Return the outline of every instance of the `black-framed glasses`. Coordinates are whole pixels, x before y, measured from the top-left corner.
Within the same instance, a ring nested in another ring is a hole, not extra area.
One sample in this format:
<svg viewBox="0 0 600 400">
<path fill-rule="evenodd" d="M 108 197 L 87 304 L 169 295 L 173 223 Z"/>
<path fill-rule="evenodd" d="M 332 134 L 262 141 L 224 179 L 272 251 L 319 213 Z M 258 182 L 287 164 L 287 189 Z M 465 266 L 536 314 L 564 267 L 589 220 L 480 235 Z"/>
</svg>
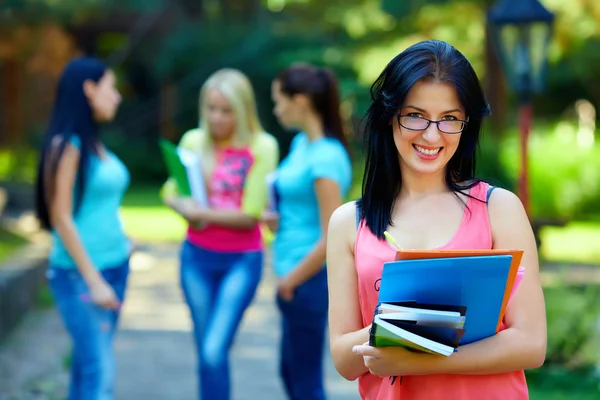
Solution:
<svg viewBox="0 0 600 400">
<path fill-rule="evenodd" d="M 439 131 L 449 134 L 457 134 L 463 131 L 469 119 L 465 120 L 443 120 L 437 121 L 431 120 L 421 117 L 397 114 L 398 123 L 403 127 L 409 130 L 424 130 L 428 128 L 431 123 L 436 123 Z"/>
</svg>

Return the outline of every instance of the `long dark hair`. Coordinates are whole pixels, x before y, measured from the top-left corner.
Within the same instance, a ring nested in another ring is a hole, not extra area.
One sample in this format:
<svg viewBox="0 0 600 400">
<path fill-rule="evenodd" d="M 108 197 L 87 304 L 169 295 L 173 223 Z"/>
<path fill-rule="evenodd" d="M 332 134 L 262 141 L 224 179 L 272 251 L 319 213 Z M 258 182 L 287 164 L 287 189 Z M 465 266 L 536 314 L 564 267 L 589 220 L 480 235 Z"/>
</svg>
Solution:
<svg viewBox="0 0 600 400">
<path fill-rule="evenodd" d="M 340 113 L 340 99 L 338 81 L 334 73 L 329 68 L 317 67 L 303 63 L 299 63 L 293 65 L 279 73 L 275 79 L 280 83 L 282 92 L 288 96 L 293 96 L 297 94 L 303 94 L 307 96 L 311 103 L 313 110 L 319 114 L 323 121 L 325 136 L 334 138 L 339 140 L 348 151 L 348 142 L 343 129 L 342 119 Z"/>
<path fill-rule="evenodd" d="M 365 220 L 366 226 L 380 239 L 384 238 L 383 233 L 391 222 L 394 203 L 402 188 L 402 178 L 398 159 L 399 155 L 393 139 L 392 126 L 389 122 L 403 105 L 408 94 L 415 83 L 425 80 L 452 84 L 469 120 L 462 134 L 457 150 L 446 166 L 445 183 L 450 190 L 455 193 L 469 189 L 479 182 L 475 177 L 476 155 L 483 118 L 490 114 L 490 108 L 484 96 L 479 80 L 469 61 L 454 47 L 442 41 L 430 40 L 418 43 L 408 48 L 391 60 L 371 87 L 371 103 L 365 115 L 365 145 L 367 153 L 362 188 L 362 196 L 359 200 L 361 219 Z"/>
<path fill-rule="evenodd" d="M 68 143 L 73 139 L 79 143 L 80 158 L 76 181 L 75 205 L 74 209 L 76 213 L 80 207 L 87 180 L 87 172 L 90 155 L 98 153 L 97 125 L 93 117 L 93 111 L 83 91 L 84 82 L 88 80 L 97 82 L 107 73 L 107 66 L 97 59 L 84 57 L 73 60 L 66 66 L 58 83 L 53 110 L 49 125 L 43 141 L 37 172 L 36 193 L 36 212 L 42 226 L 46 229 L 52 228 L 49 212 L 49 206 L 47 197 L 48 179 L 54 180 L 58 164 Z"/>
</svg>

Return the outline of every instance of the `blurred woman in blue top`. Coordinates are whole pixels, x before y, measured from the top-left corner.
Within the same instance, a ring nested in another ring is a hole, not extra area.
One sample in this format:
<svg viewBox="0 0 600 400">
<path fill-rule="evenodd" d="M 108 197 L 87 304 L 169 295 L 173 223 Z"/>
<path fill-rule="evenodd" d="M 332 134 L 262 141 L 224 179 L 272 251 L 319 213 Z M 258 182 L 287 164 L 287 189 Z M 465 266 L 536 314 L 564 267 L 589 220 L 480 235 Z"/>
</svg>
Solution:
<svg viewBox="0 0 600 400">
<path fill-rule="evenodd" d="M 337 79 L 330 70 L 299 63 L 281 72 L 272 84 L 272 97 L 275 104 L 274 114 L 285 128 L 301 130 L 292 141 L 289 153 L 278 168 L 275 185 L 278 196 L 278 226 L 274 226 L 275 218 L 269 218 L 271 228 L 277 230 L 273 245 L 274 269 L 279 280 L 277 302 L 282 315 L 282 334 L 280 371 L 289 399 L 316 400 L 325 398 L 322 365 L 328 304 L 327 297 L 327 279 L 325 265 L 325 240 L 329 219 L 333 211 L 342 204 L 351 184 L 352 176 L 347 142 L 342 127 Z"/>
<path fill-rule="evenodd" d="M 129 183 L 129 173 L 120 160 L 102 144 L 98 135 L 98 123 L 112 121 L 121 101 L 114 73 L 101 62 L 90 58 L 78 58 L 67 65 L 59 81 L 52 117 L 45 137 L 38 169 L 36 201 L 37 214 L 43 227 L 51 231 L 51 247 L 47 274 L 49 286 L 65 325 L 73 341 L 73 348 L 69 400 L 110 400 L 114 398 L 113 387 L 115 369 L 112 345 L 120 305 L 123 301 L 129 267 L 130 244 L 123 230 L 118 213 L 123 195 Z"/>
</svg>

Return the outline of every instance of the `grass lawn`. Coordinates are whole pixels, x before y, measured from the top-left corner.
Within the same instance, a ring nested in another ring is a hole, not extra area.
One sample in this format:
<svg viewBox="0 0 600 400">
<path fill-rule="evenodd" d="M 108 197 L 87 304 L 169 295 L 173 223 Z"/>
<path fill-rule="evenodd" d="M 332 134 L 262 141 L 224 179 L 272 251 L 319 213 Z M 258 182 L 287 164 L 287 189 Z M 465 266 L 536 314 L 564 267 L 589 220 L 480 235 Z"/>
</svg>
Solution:
<svg viewBox="0 0 600 400">
<path fill-rule="evenodd" d="M 22 245 L 26 243 L 26 240 L 19 236 L 5 230 L 0 227 L 0 263 L 6 259 L 11 253 Z"/>
<path fill-rule="evenodd" d="M 575 222 L 569 223 L 565 228 L 555 227 L 549 227 L 543 228 L 540 235 L 542 241 L 541 256 L 545 259 L 551 261 L 559 261 L 583 263 L 600 265 L 600 237 L 600 222 L 596 221 L 590 222 Z"/>
<path fill-rule="evenodd" d="M 121 213 L 126 232 L 135 240 L 151 243 L 164 242 L 178 242 L 182 240 L 184 236 L 186 228 L 186 222 L 172 211 L 163 205 L 158 195 L 158 187 L 137 187 L 129 190 L 125 196 Z"/>
</svg>

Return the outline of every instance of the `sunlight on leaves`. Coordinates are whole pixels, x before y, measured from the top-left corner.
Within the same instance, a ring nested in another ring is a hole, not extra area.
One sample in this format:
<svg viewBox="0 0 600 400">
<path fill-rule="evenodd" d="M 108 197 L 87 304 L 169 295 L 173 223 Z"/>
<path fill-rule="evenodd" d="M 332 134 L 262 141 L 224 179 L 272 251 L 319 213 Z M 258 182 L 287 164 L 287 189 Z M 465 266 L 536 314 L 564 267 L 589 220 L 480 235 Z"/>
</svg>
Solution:
<svg viewBox="0 0 600 400">
<path fill-rule="evenodd" d="M 484 79 L 484 49 L 485 39 L 484 10 L 480 5 L 469 2 L 454 2 L 446 4 L 434 4 L 421 7 L 416 14 L 397 22 L 413 34 L 406 35 L 398 39 L 387 41 L 379 45 L 372 46 L 356 54 L 354 63 L 360 82 L 368 85 L 374 81 L 388 62 L 403 50 L 411 45 L 423 40 L 432 39 L 444 40 L 452 44 L 462 52 L 469 60 L 481 78 Z M 362 25 L 360 29 L 367 29 Z"/>
<path fill-rule="evenodd" d="M 354 65 L 358 73 L 358 78 L 359 82 L 366 85 L 370 85 L 379 75 L 383 69 L 395 56 L 408 47 L 427 38 L 419 34 L 415 34 L 400 39 L 380 47 L 373 47 L 360 53 L 356 54 Z"/>
<path fill-rule="evenodd" d="M 394 28 L 396 22 L 394 18 L 381 10 L 379 1 L 375 0 L 369 0 L 364 3 L 353 7 L 342 4 L 328 9 L 326 15 L 326 19 L 330 21 L 340 21 L 348 33 L 353 38 L 360 38 L 373 31 L 389 31 Z"/>
</svg>

